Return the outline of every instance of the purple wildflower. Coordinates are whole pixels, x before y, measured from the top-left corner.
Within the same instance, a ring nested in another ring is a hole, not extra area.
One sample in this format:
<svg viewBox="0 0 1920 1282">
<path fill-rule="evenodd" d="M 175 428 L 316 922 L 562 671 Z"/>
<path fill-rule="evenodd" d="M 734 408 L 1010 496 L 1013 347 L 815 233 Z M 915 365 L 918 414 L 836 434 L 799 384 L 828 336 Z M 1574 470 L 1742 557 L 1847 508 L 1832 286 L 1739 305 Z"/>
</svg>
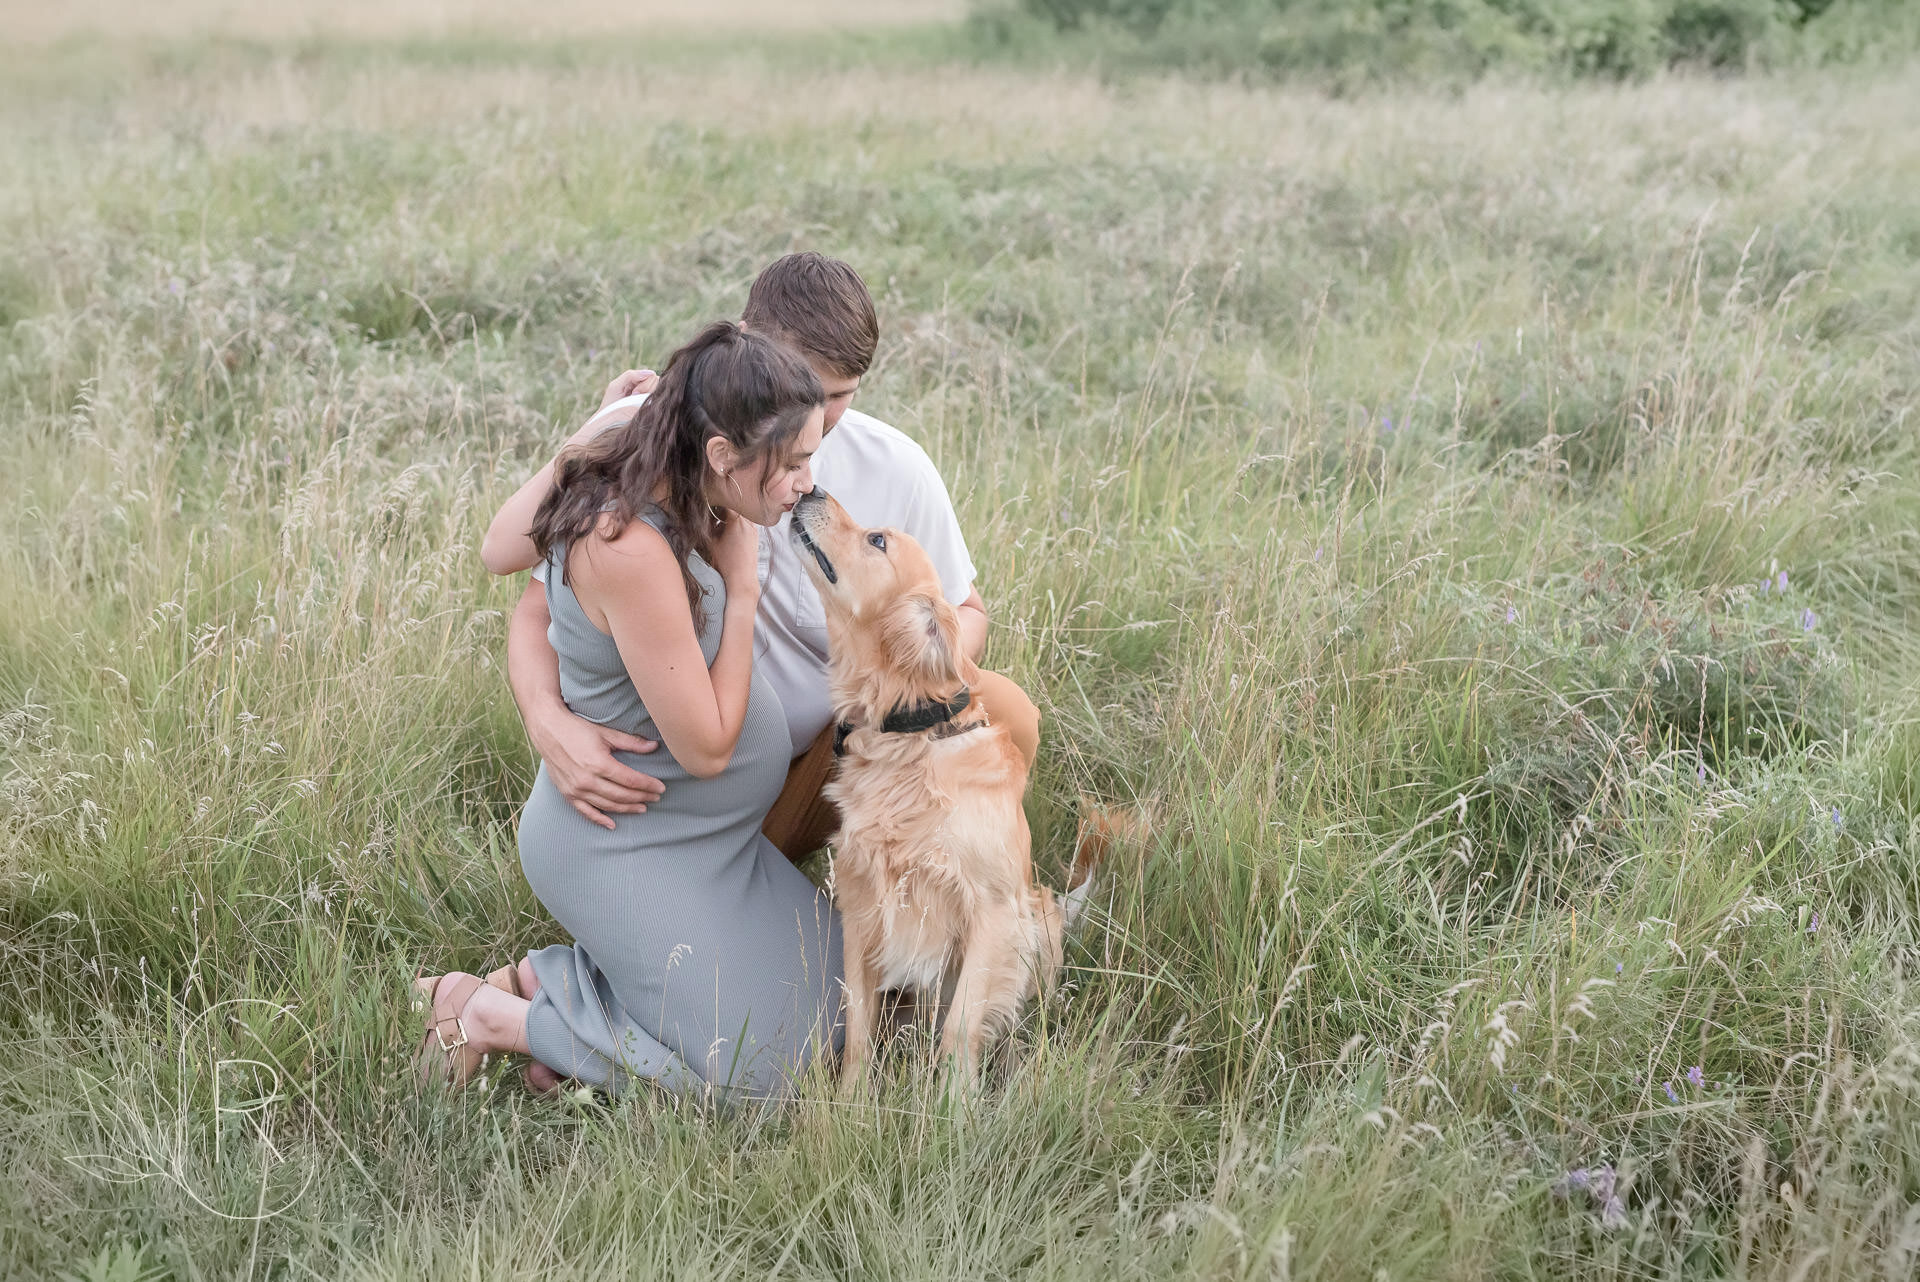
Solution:
<svg viewBox="0 0 1920 1282">
<path fill-rule="evenodd" d="M 1615 1195 L 1606 1200 L 1601 1215 L 1601 1228 L 1611 1231 L 1626 1227 L 1627 1219 L 1622 1200 Z"/>
<path fill-rule="evenodd" d="M 1789 580 L 1788 571 L 1782 570 L 1778 572 L 1775 582 L 1776 590 L 1783 595 L 1787 592 Z"/>
<path fill-rule="evenodd" d="M 1675 1103 L 1679 1103 L 1679 1098 L 1671 1081 L 1667 1081 L 1662 1084 L 1669 1102 Z"/>
<path fill-rule="evenodd" d="M 1831 809 L 1831 820 L 1835 828 L 1840 830 L 1844 825 L 1844 818 L 1840 809 L 1836 806 Z"/>
<path fill-rule="evenodd" d="M 1688 1083 L 1698 1089 L 1705 1086 L 1704 1068 L 1698 1064 L 1688 1069 L 1685 1076 Z"/>
<path fill-rule="evenodd" d="M 1616 1199 L 1616 1177 L 1614 1169 L 1609 1163 L 1591 1168 L 1575 1168 L 1568 1171 L 1551 1185 L 1550 1190 L 1555 1199 L 1564 1200 L 1578 1193 L 1585 1193 L 1591 1206 L 1603 1207 Z"/>
<path fill-rule="evenodd" d="M 1810 607 L 1804 609 L 1801 618 L 1801 625 L 1804 631 L 1810 631 L 1818 624 L 1818 617 Z"/>
<path fill-rule="evenodd" d="M 1394 429 L 1394 425 L 1391 416 L 1382 415 L 1382 429 L 1383 433 L 1391 433 Z"/>
<path fill-rule="evenodd" d="M 1820 914 L 1816 911 L 1811 914 L 1810 921 L 1806 933 L 1813 934 L 1817 933 L 1820 922 Z"/>
<path fill-rule="evenodd" d="M 1623 963 L 1619 962 L 1616 962 L 1616 974 L 1621 974 L 1623 971 Z"/>
<path fill-rule="evenodd" d="M 1507 610 L 1506 615 L 1506 622 L 1510 625 L 1516 622 L 1517 618 L 1517 613 L 1516 608 L 1510 605 Z"/>
</svg>

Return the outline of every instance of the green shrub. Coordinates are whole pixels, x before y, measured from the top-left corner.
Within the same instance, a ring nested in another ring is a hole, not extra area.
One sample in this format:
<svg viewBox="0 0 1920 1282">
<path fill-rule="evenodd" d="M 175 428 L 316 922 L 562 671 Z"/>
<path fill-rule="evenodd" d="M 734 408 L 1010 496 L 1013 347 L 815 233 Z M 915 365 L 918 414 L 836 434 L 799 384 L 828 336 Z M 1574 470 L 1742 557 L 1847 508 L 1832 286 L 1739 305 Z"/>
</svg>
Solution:
<svg viewBox="0 0 1920 1282">
<path fill-rule="evenodd" d="M 1619 0 L 1018 0 L 1021 12 L 1118 60 L 1223 73 L 1330 73 L 1339 78 L 1413 74 L 1446 78 L 1472 77 L 1497 66 L 1622 78 L 1638 77 L 1677 63 L 1728 69 L 1797 55 L 1822 60 L 1859 56 L 1881 42 L 1911 49 L 1914 23 L 1890 0 Z M 1004 42 L 1014 39 L 1002 8 L 1000 21 L 987 23 Z"/>
</svg>

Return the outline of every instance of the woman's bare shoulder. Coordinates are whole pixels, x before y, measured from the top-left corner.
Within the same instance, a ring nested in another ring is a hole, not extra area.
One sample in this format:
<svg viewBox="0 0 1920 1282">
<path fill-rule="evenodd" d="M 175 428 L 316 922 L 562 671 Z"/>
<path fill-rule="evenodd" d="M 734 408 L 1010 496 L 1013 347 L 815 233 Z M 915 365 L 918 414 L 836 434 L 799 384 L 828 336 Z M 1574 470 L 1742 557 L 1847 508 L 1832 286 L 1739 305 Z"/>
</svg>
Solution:
<svg viewBox="0 0 1920 1282">
<path fill-rule="evenodd" d="M 570 568 L 575 575 L 584 575 L 588 583 L 620 587 L 624 590 L 640 588 L 657 581 L 677 587 L 682 581 L 677 559 L 665 536 L 644 520 L 633 519 L 609 537 L 615 522 L 610 515 L 603 518 L 595 534 L 578 540 L 570 551 Z"/>
</svg>

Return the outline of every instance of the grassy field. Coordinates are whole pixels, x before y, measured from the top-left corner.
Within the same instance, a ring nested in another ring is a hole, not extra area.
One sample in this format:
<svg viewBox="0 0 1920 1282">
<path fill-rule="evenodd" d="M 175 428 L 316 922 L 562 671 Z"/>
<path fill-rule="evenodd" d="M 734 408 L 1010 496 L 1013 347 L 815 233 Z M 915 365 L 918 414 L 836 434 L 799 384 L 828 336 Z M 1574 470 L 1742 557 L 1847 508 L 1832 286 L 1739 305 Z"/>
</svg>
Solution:
<svg viewBox="0 0 1920 1282">
<path fill-rule="evenodd" d="M 1920 1257 L 1920 632 L 1920 80 L 1909 70 L 1358 95 L 1090 74 L 982 61 L 934 28 L 673 40 L 630 29 L 567 44 L 425 27 L 122 40 L 56 33 L 0 51 L 0 1222 L 0 1273 L 26 1278 L 751 1277 L 1910 1278 Z M 1028 685 L 1049 718 L 1030 804 L 1043 873 L 1060 877 L 1079 793 L 1151 800 L 1164 818 L 1150 849 L 1115 866 L 1064 993 L 1035 1014 L 978 1098 L 948 1099 L 902 1059 L 874 1105 L 838 1106 L 818 1082 L 780 1112 L 716 1114 L 659 1099 L 537 1102 L 509 1075 L 451 1100 L 412 1089 L 405 987 L 416 967 L 481 966 L 557 936 L 518 875 L 512 824 L 533 767 L 504 683 L 504 613 L 519 587 L 486 578 L 475 547 L 491 509 L 594 403 L 605 379 L 738 307 L 757 268 L 797 245 L 847 256 L 875 287 L 886 335 L 859 404 L 918 437 L 950 478 L 995 623 L 988 659 Z"/>
</svg>

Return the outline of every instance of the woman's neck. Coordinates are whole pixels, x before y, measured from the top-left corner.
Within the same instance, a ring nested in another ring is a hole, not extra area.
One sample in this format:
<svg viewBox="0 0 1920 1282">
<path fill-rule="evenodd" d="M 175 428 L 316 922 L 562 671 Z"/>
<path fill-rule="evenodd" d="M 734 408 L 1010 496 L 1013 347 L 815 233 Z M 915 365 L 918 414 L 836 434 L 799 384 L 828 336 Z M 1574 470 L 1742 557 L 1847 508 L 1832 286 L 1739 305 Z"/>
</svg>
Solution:
<svg viewBox="0 0 1920 1282">
<path fill-rule="evenodd" d="M 731 501 L 737 501 L 739 497 L 737 483 L 731 483 L 709 468 L 703 477 L 702 494 L 707 503 L 718 513 L 723 514 L 731 509 Z"/>
<path fill-rule="evenodd" d="M 701 490 L 701 497 L 707 510 L 705 514 L 711 522 L 723 517 L 730 508 L 714 494 L 714 475 L 709 472 Z M 668 501 L 671 497 L 671 485 L 663 480 L 655 486 L 648 500 L 665 515 L 673 513 Z"/>
</svg>

